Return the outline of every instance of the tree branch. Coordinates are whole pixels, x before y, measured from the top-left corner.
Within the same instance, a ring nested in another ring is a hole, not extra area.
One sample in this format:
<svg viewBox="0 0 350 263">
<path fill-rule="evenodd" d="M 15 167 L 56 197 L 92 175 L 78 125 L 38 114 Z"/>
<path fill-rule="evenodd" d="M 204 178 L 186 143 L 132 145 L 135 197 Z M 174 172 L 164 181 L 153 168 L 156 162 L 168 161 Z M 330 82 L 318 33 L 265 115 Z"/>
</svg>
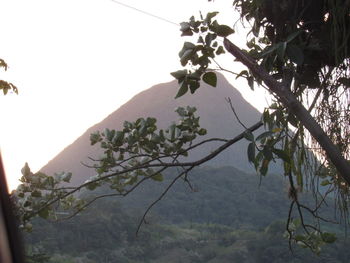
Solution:
<svg viewBox="0 0 350 263">
<path fill-rule="evenodd" d="M 270 91 L 276 95 L 281 101 L 300 121 L 306 128 L 314 138 L 321 146 L 326 153 L 328 157 L 334 165 L 342 178 L 350 185 L 350 164 L 342 155 L 338 149 L 316 121 L 300 102 L 295 97 L 288 87 L 276 80 L 270 75 L 250 57 L 239 48 L 226 38 L 224 40 L 224 45 L 227 51 L 247 67 L 253 74 L 261 79 L 266 84 Z"/>
<path fill-rule="evenodd" d="M 84 183 L 72 190 L 63 194 L 60 196 L 53 199 L 47 201 L 42 207 L 35 211 L 34 211 L 28 216 L 29 218 L 35 216 L 47 207 L 52 205 L 59 200 L 67 197 L 77 192 L 91 184 L 97 183 L 104 180 L 112 177 L 130 172 L 141 169 L 149 168 L 153 168 L 160 167 L 160 171 L 164 170 L 171 167 L 183 167 L 186 171 L 192 167 L 198 166 L 212 159 L 235 143 L 239 141 L 244 138 L 245 131 L 244 131 L 232 139 L 228 140 L 228 141 L 206 156 L 196 161 L 179 163 L 175 162 L 161 163 L 153 163 L 149 162 L 145 164 L 140 165 L 126 168 L 120 171 L 117 171 L 110 174 L 103 175 L 98 178 Z M 252 132 L 260 128 L 264 124 L 260 121 L 246 129 L 251 132 Z M 130 192 L 138 186 L 143 180 L 146 180 L 153 176 L 144 178 L 124 194 L 126 194 Z M 189 167 L 186 170 L 185 167 Z M 199 143 L 197 146 L 201 145 Z"/>
</svg>

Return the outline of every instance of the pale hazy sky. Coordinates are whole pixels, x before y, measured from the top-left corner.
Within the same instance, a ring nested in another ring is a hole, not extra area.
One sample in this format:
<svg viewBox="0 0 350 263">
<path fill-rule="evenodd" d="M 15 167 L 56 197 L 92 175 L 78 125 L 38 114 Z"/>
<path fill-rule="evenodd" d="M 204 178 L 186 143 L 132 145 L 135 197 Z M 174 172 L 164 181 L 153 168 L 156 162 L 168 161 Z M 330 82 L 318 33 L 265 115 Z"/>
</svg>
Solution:
<svg viewBox="0 0 350 263">
<path fill-rule="evenodd" d="M 175 25 L 126 7 L 110 0 L 1 0 L 0 5 L 1 14 L 0 35 L 0 57 L 9 64 L 8 72 L 0 71 L 0 78 L 14 83 L 19 89 L 19 95 L 0 95 L 0 146 L 10 187 L 13 188 L 21 175 L 20 170 L 27 161 L 34 172 L 38 170 L 91 126 L 103 119 L 139 92 L 161 82 L 167 82 L 173 79 L 169 73 L 182 68 L 177 55 L 185 39 L 180 37 L 179 27 Z M 118 0 L 136 8 L 177 23 L 188 20 L 191 15 L 198 15 L 200 10 L 205 14 L 209 10 L 222 12 L 218 21 L 232 25 L 235 21 L 231 0 L 217 0 L 213 3 L 206 0 L 178 0 L 174 1 L 156 0 Z M 233 82 L 236 77 L 232 76 L 228 79 L 243 93 L 244 97 L 261 110 L 264 105 L 263 96 L 250 92 L 245 82 Z M 231 38 L 234 43 L 240 44 L 245 43 L 245 34 L 236 34 Z M 236 64 L 231 63 L 232 58 L 225 57 L 224 65 L 232 69 Z"/>
</svg>

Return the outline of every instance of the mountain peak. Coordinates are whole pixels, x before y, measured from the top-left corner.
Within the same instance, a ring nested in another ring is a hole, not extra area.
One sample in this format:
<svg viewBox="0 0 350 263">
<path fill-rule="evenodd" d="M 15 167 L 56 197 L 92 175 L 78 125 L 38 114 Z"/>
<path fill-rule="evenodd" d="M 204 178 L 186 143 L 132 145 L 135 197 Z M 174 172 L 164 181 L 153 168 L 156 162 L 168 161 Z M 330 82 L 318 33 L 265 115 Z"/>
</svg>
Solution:
<svg viewBox="0 0 350 263">
<path fill-rule="evenodd" d="M 160 128 L 165 128 L 173 122 L 177 120 L 177 114 L 173 111 L 180 106 L 195 106 L 197 109 L 197 115 L 200 116 L 200 123 L 202 127 L 207 129 L 209 137 L 231 138 L 245 130 L 237 121 L 226 99 L 230 98 L 237 114 L 245 125 L 249 126 L 260 120 L 261 114 L 245 100 L 237 90 L 226 80 L 222 74 L 218 74 L 218 83 L 216 89 L 203 83 L 195 94 L 187 94 L 177 99 L 174 99 L 178 89 L 178 84 L 176 80 L 166 83 L 158 84 L 136 95 L 126 103 L 103 120 L 90 128 L 75 141 L 67 147 L 46 165 L 41 170 L 46 173 L 50 174 L 62 171 L 68 171 L 72 172 L 74 176 L 72 180 L 73 183 L 80 183 L 84 181 L 89 177 L 96 173 L 93 169 L 85 167 L 80 163 L 92 163 L 87 157 L 93 157 L 98 158 L 98 148 L 90 146 L 89 138 L 91 133 L 100 130 L 107 128 L 112 129 L 121 129 L 125 120 L 134 121 L 138 118 L 143 117 L 153 117 L 157 119 L 157 126 Z M 226 165 L 231 165 L 246 171 L 252 171 L 251 167 L 248 163 L 246 152 L 247 147 L 245 142 L 239 142 L 216 158 L 211 164 L 217 166 Z M 201 153 L 208 153 L 215 145 L 210 148 L 201 149 Z M 199 158 L 199 153 L 191 158 Z"/>
</svg>

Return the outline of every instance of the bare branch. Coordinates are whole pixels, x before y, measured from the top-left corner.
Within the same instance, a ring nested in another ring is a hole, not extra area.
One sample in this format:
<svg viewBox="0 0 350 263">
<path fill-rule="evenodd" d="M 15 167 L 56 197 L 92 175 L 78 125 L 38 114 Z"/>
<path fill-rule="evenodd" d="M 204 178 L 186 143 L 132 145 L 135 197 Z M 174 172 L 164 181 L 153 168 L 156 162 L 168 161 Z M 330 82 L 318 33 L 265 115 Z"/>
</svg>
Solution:
<svg viewBox="0 0 350 263">
<path fill-rule="evenodd" d="M 181 173 L 176 176 L 167 187 L 159 197 L 151 204 L 148 207 L 144 213 L 139 223 L 137 229 L 136 234 L 137 236 L 139 232 L 142 225 L 145 220 L 146 215 L 147 215 L 154 205 L 158 203 L 166 194 L 179 178 L 194 168 L 196 166 L 191 166 Z"/>
<path fill-rule="evenodd" d="M 247 130 L 247 128 L 242 122 L 238 116 L 232 104 L 231 98 L 226 98 L 226 100 L 229 104 L 231 109 L 240 125 Z"/>
</svg>

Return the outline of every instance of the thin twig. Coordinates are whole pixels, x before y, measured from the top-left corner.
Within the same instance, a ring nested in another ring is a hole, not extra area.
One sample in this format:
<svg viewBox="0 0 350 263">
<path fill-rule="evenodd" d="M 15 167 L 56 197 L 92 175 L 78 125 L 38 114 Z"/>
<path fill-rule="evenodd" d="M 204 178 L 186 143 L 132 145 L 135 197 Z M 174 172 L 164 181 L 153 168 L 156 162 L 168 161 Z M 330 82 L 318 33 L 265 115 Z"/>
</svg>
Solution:
<svg viewBox="0 0 350 263">
<path fill-rule="evenodd" d="M 231 109 L 240 125 L 246 130 L 248 129 L 243 123 L 238 116 L 232 104 L 231 98 L 227 97 L 229 98 L 226 98 L 226 100 L 229 104 Z"/>
<path fill-rule="evenodd" d="M 144 213 L 139 223 L 137 228 L 136 235 L 137 236 L 143 223 L 145 220 L 146 215 L 147 215 L 154 205 L 158 203 L 166 194 L 175 183 L 178 179 L 186 173 L 187 173 L 195 167 L 196 166 L 194 166 L 187 168 L 185 171 L 177 175 L 172 181 L 158 198 L 151 204 L 148 207 Z"/>
</svg>

